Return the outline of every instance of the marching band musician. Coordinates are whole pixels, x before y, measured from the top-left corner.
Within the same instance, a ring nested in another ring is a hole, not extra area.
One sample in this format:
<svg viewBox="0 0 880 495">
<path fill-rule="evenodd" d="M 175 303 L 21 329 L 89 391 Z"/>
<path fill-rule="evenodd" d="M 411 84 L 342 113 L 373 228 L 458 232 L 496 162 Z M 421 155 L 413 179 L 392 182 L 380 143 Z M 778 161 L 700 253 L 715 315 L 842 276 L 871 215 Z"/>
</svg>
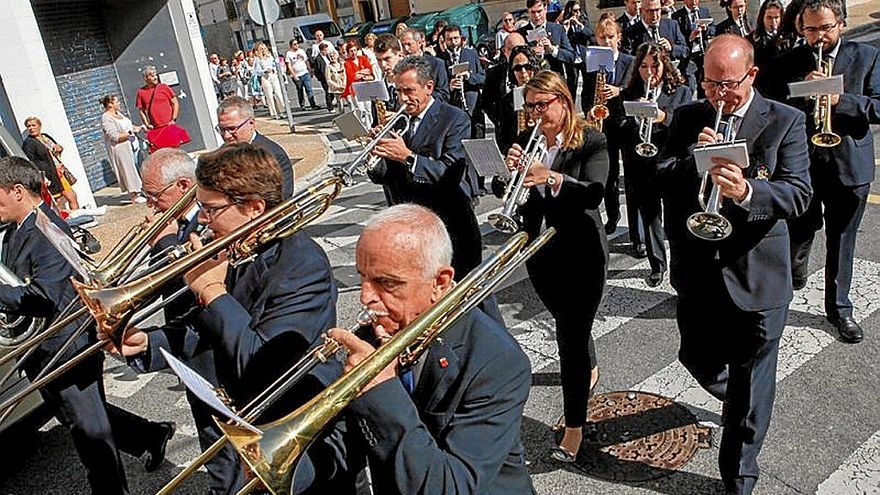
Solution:
<svg viewBox="0 0 880 495">
<path fill-rule="evenodd" d="M 666 229 L 671 253 L 670 276 L 677 295 L 677 322 L 681 337 L 679 360 L 705 390 L 724 403 L 719 457 L 720 474 L 728 494 L 751 494 L 759 474 L 757 457 L 769 425 L 775 393 L 777 355 L 788 308 L 792 296 L 786 220 L 804 213 L 811 195 L 804 117 L 793 108 L 763 98 L 752 86 L 758 69 L 754 67 L 751 43 L 736 35 L 724 34 L 711 41 L 705 55 L 705 78 L 702 83 L 709 99 L 682 106 L 674 113 L 665 155 L 670 159 L 662 162 L 658 184 L 663 190 Z M 733 139 L 746 141 L 751 162 L 746 169 L 718 158 L 710 171 L 711 181 L 723 197 L 720 213 L 732 223 L 732 234 L 724 240 L 701 240 L 686 230 L 686 221 L 691 214 L 703 210 L 697 202 L 702 183 L 693 158 L 694 146 L 721 140 L 712 127 L 723 101 L 723 120 L 730 123 Z"/>
<path fill-rule="evenodd" d="M 486 115 L 493 123 L 497 129 L 502 124 L 500 120 L 500 107 L 502 98 L 513 90 L 514 82 L 510 77 L 509 58 L 514 47 L 527 45 L 524 37 L 515 31 L 505 37 L 504 43 L 500 50 L 500 54 L 498 62 L 486 70 L 484 89 L 481 96 L 483 101 L 482 106 Z"/>
<path fill-rule="evenodd" d="M 755 30 L 749 34 L 748 39 L 753 45 L 755 52 L 755 62 L 762 76 L 771 72 L 773 63 L 776 58 L 791 49 L 793 42 L 790 38 L 781 36 L 781 23 L 785 10 L 783 3 L 779 0 L 765 0 L 761 5 L 758 15 Z M 757 82 L 759 89 L 763 87 L 761 77 Z"/>
<path fill-rule="evenodd" d="M 441 59 L 425 51 L 426 40 L 424 31 L 414 28 L 409 28 L 401 34 L 399 38 L 404 54 L 408 56 L 422 56 L 431 65 L 434 84 L 434 97 L 440 101 L 449 102 L 451 97 L 449 82 L 445 65 Z"/>
<path fill-rule="evenodd" d="M 465 112 L 433 97 L 434 84 L 432 66 L 423 57 L 409 56 L 398 63 L 393 70 L 397 96 L 411 120 L 407 129 L 401 134 L 395 132 L 380 139 L 374 151 L 375 156 L 382 158 L 369 174 L 372 181 L 386 187 L 393 204 L 413 202 L 430 208 L 442 218 L 450 233 L 454 248 L 452 263 L 458 273 L 465 274 L 480 263 L 482 255 L 482 241 L 471 200 L 477 193 L 476 171 L 465 160 L 462 140 L 470 137 L 470 122 Z"/>
<path fill-rule="evenodd" d="M 531 191 L 527 202 L 522 208 L 524 230 L 532 237 L 537 236 L 543 225 L 556 228 L 556 235 L 527 262 L 528 273 L 536 292 L 555 319 L 564 405 L 564 414 L 560 421 L 565 430 L 560 445 L 551 452 L 551 458 L 562 463 L 575 462 L 583 436 L 582 428 L 586 423 L 588 397 L 599 377 L 591 329 L 605 286 L 608 258 L 608 246 L 599 211 L 604 195 L 604 185 L 608 172 L 608 158 L 604 135 L 587 126 L 586 122 L 576 111 L 572 98 L 562 77 L 552 71 L 542 71 L 535 75 L 524 88 L 525 107 L 534 119 L 542 119 L 540 133 L 547 139 L 548 151 L 545 163 L 536 162 L 528 170 L 524 183 Z M 531 132 L 520 134 L 519 144 L 513 144 L 506 157 L 508 169 L 515 170 L 520 164 L 525 146 Z M 580 290 L 570 290 L 575 280 Z"/>
<path fill-rule="evenodd" d="M 845 40 L 840 36 L 845 14 L 838 0 L 805 0 L 798 19 L 807 44 L 798 47 L 777 59 L 775 77 L 767 78 L 778 84 L 777 95 L 784 98 L 788 94 L 786 82 L 822 78 L 826 76 L 816 67 L 821 43 L 823 63 L 831 65 L 831 75 L 843 75 L 843 94 L 830 96 L 831 130 L 841 138 L 840 143 L 832 147 L 810 146 L 810 172 L 815 191 L 812 203 L 804 215 L 789 222 L 791 233 L 794 288 L 799 290 L 806 285 L 808 263 L 815 232 L 825 226 L 826 248 L 824 297 L 826 317 L 837 329 L 842 340 L 849 343 L 859 343 L 864 337 L 863 330 L 853 317 L 853 306 L 849 296 L 853 273 L 853 263 L 856 238 L 865 209 L 871 183 L 875 175 L 873 138 L 869 126 L 880 123 L 880 51 L 867 44 Z M 815 121 L 816 100 L 798 99 L 793 102 L 809 116 L 808 134 L 812 136 L 821 130 L 822 122 Z"/>
<path fill-rule="evenodd" d="M 703 76 L 703 53 L 709 40 L 715 33 L 715 26 L 698 23 L 699 19 L 706 19 L 711 17 L 708 8 L 700 5 L 700 0 L 684 0 L 684 6 L 673 14 L 671 18 L 678 23 L 679 28 L 688 40 L 689 53 L 688 57 L 682 60 L 678 67 L 681 72 L 686 76 L 692 93 L 696 91 L 702 98 L 700 82 Z"/>
<path fill-rule="evenodd" d="M 585 65 L 586 49 L 594 40 L 594 33 L 588 16 L 583 10 L 578 0 L 567 0 L 558 23 L 563 26 L 575 56 L 573 62 L 566 66 L 566 81 L 571 94 L 576 95 L 581 74 L 585 72 Z M 582 110 L 586 112 L 589 108 L 583 106 Z"/>
<path fill-rule="evenodd" d="M 364 455 L 369 465 L 374 494 L 473 494 L 528 495 L 534 493 L 520 437 L 520 428 L 531 379 L 530 362 L 502 323 L 475 307 L 445 331 L 410 369 L 400 369 L 396 359 L 369 383 L 345 411 L 347 431 L 343 448 L 310 449 L 297 469 L 294 493 L 303 493 L 309 487 L 315 491 L 328 478 L 340 478 L 357 471 Z M 363 334 L 335 328 L 328 333 L 348 349 L 346 371 L 370 356 L 379 345 L 412 322 L 419 315 L 429 310 L 453 286 L 452 243 L 441 219 L 425 207 L 401 203 L 379 213 L 368 221 L 357 243 L 356 262 L 361 279 L 360 303 L 378 314 L 377 322 Z"/>
<path fill-rule="evenodd" d="M 513 90 L 501 98 L 499 106 L 499 124 L 495 130 L 496 141 L 502 154 L 506 154 L 520 133 L 524 132 L 529 125 L 529 116 L 524 109 L 516 110 Z M 514 47 L 510 52 L 509 62 L 504 65 L 509 69 L 508 76 L 516 88 L 522 87 L 529 82 L 536 71 L 538 62 L 527 45 Z"/>
<path fill-rule="evenodd" d="M 88 482 L 94 494 L 128 494 L 126 477 L 119 449 L 139 458 L 146 453 L 145 471 L 154 471 L 161 466 L 167 442 L 174 433 L 173 423 L 154 423 L 107 403 L 104 396 L 103 369 L 103 354 L 98 353 L 75 366 L 59 378 L 39 389 L 42 398 L 62 424 L 70 431 L 74 447 L 86 471 Z M 0 309 L 7 313 L 54 320 L 68 303 L 77 298 L 71 279 L 79 276 L 37 225 L 37 215 L 45 215 L 52 224 L 67 235 L 72 235 L 69 226 L 41 199 L 40 192 L 44 179 L 43 173 L 28 160 L 13 156 L 0 158 L 0 221 L 14 223 L 3 239 L 2 263 L 21 279 L 30 281 L 20 287 L 0 283 Z M 80 318 L 41 343 L 34 352 L 24 358 L 23 369 L 32 381 L 64 345 L 84 320 Z M 80 335 L 59 361 L 63 363 L 94 342 L 94 334 L 91 328 Z"/>
<path fill-rule="evenodd" d="M 546 61 L 550 70 L 564 76 L 566 67 L 574 63 L 575 55 L 564 28 L 559 24 L 547 20 L 547 6 L 548 0 L 526 0 L 526 6 L 530 22 L 517 30 L 528 41 L 528 31 L 544 29 L 546 36 L 533 42 L 528 42 L 533 46 L 536 55 Z"/>
<path fill-rule="evenodd" d="M 655 287 L 662 283 L 667 269 L 667 260 L 664 240 L 661 199 L 655 183 L 656 177 L 654 173 L 657 156 L 643 157 L 636 152 L 636 148 L 642 140 L 640 129 L 643 124 L 642 119 L 627 117 L 622 125 L 624 135 L 623 156 L 627 209 L 631 239 L 636 238 L 636 251 L 641 251 L 642 241 L 652 271 L 645 280 L 648 286 Z M 626 101 L 645 100 L 647 85 L 651 88 L 646 100 L 657 102 L 659 114 L 651 123 L 643 123 L 652 126 L 651 144 L 661 150 L 670 137 L 667 131 L 672 123 L 673 112 L 680 106 L 693 100 L 692 95 L 686 81 L 671 62 L 666 51 L 656 44 L 646 42 L 636 52 L 634 66 L 638 70 L 622 93 L 621 99 Z M 643 232 L 638 231 L 640 220 Z"/>
<path fill-rule="evenodd" d="M 624 5 L 625 9 L 616 20 L 624 32 L 628 29 L 641 21 L 640 12 L 640 0 L 624 0 Z"/>
<path fill-rule="evenodd" d="M 656 43 L 669 52 L 671 59 L 680 61 L 686 59 L 689 54 L 688 44 L 677 23 L 671 19 L 661 17 L 662 8 L 659 0 L 642 0 L 640 8 L 641 20 L 623 32 L 623 51 L 634 55 L 637 48 L 647 41 Z"/>
<path fill-rule="evenodd" d="M 603 96 L 609 114 L 602 126 L 602 132 L 606 137 L 609 159 L 609 173 L 605 186 L 605 207 L 608 218 L 605 225 L 605 232 L 610 235 L 615 232 L 620 216 L 619 186 L 621 139 L 621 117 L 624 113 L 620 92 L 624 82 L 628 80 L 634 59 L 631 55 L 621 52 L 619 48 L 622 38 L 622 29 L 611 13 L 606 13 L 597 21 L 595 29 L 597 45 L 612 48 L 615 65 L 610 70 L 606 69 Z M 595 99 L 598 71 L 586 72 L 582 97 L 582 106 L 585 112 L 589 112 Z"/>
<path fill-rule="evenodd" d="M 260 247 L 253 258 L 231 267 L 226 255 L 207 261 L 184 275 L 185 281 L 195 295 L 198 306 L 183 320 L 167 323 L 163 331 L 186 333 L 184 353 L 197 351 L 205 342 L 212 347 L 217 378 L 235 404 L 243 404 L 260 392 L 288 366 L 298 360 L 318 339 L 322 332 L 336 324 L 336 287 L 326 255 L 306 233 L 302 231 Z M 232 144 L 200 156 L 196 172 L 198 188 L 199 221 L 214 232 L 214 242 L 222 242 L 222 237 L 281 203 L 281 173 L 272 155 L 263 149 L 247 144 Z M 167 366 L 159 350 L 170 340 L 157 338 L 155 332 L 131 328 L 126 333 L 120 351 L 124 356 L 141 360 L 154 370 Z M 312 381 L 303 386 L 315 389 L 293 391 L 265 414 L 288 410 L 304 396 L 321 389 L 339 373 L 332 365 L 315 369 L 314 376 L 321 384 Z M 243 481 L 242 476 L 234 476 L 233 485 L 226 487 L 220 493 L 234 492 Z M 201 243 L 194 235 L 189 238 L 196 249 L 202 248 Z"/>
<path fill-rule="evenodd" d="M 476 124 L 475 119 L 484 117 L 482 112 L 476 112 L 479 97 L 485 81 L 485 74 L 477 53 L 473 48 L 463 46 L 464 41 L 462 37 L 461 28 L 456 25 L 448 25 L 443 32 L 447 49 L 438 57 L 445 62 L 450 91 L 450 103 L 463 110 L 470 116 L 472 130 Z M 468 71 L 456 76 L 452 71 L 454 66 L 460 63 L 468 63 Z"/>
<path fill-rule="evenodd" d="M 715 31 L 718 34 L 731 33 L 743 37 L 747 37 L 752 31 L 751 25 L 747 16 L 747 0 L 722 0 L 719 5 L 725 9 L 727 14 L 727 19 L 717 24 Z"/>
</svg>

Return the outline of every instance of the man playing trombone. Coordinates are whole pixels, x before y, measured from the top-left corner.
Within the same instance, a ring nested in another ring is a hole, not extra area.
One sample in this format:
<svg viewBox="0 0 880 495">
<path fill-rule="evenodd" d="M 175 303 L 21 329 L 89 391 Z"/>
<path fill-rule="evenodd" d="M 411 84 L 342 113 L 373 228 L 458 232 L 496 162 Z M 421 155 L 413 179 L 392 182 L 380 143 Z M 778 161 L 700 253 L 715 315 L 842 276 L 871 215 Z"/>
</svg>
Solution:
<svg viewBox="0 0 880 495">
<path fill-rule="evenodd" d="M 70 430 L 74 446 L 87 473 L 88 481 L 94 494 L 125 494 L 128 490 L 124 469 L 116 447 L 136 456 L 149 452 L 145 468 L 151 472 L 159 467 L 164 457 L 165 444 L 174 431 L 170 423 L 153 423 L 106 403 L 104 397 L 102 369 L 103 355 L 96 354 L 40 389 L 43 400 L 49 405 L 60 422 Z M 58 317 L 64 307 L 77 297 L 70 279 L 78 278 L 73 268 L 57 250 L 37 224 L 38 216 L 43 216 L 62 233 L 70 236 L 70 229 L 39 197 L 44 175 L 26 159 L 6 156 L 0 160 L 0 220 L 15 223 L 16 227 L 6 234 L 2 251 L 2 261 L 14 273 L 27 283 L 21 286 L 0 285 L 0 308 L 4 312 L 44 318 L 50 321 Z M 30 379 L 34 380 L 62 349 L 69 338 L 74 338 L 73 345 L 62 354 L 61 363 L 91 343 L 94 338 L 91 327 L 73 337 L 85 318 L 79 318 L 42 343 L 23 358 L 23 368 Z"/>
<path fill-rule="evenodd" d="M 255 252 L 231 265 L 227 253 L 240 246 L 228 246 L 226 252 L 191 269 L 184 277 L 199 306 L 183 320 L 166 324 L 166 332 L 186 332 L 187 349 L 198 349 L 202 344 L 212 347 L 218 381 L 235 404 L 242 405 L 260 392 L 285 369 L 318 342 L 320 333 L 335 325 L 336 287 L 326 255 L 308 235 L 300 231 L 258 246 Z M 196 194 L 200 221 L 214 232 L 214 239 L 208 246 L 224 243 L 224 237 L 253 222 L 281 203 L 282 179 L 276 162 L 269 152 L 248 144 L 232 144 L 201 156 L 196 170 L 198 189 Z M 165 365 L 158 350 L 162 345 L 146 332 L 132 328 L 126 334 L 121 351 L 124 355 L 145 360 L 157 368 Z M 317 388 L 302 392 L 306 397 L 334 378 L 339 371 L 331 365 L 315 369 L 314 375 L 320 383 L 312 382 L 306 384 Z M 274 406 L 284 411 L 301 402 L 293 396 L 288 396 Z M 193 234 L 190 239 L 196 251 L 204 246 Z M 251 235 L 270 234 L 264 227 Z"/>
<path fill-rule="evenodd" d="M 328 450 L 309 449 L 310 460 L 319 476 L 313 483 L 321 483 L 320 474 L 347 472 L 356 468 L 361 454 L 366 454 L 375 493 L 390 494 L 483 494 L 524 495 L 533 493 L 520 438 L 520 425 L 530 383 L 530 366 L 527 357 L 502 325 L 476 307 L 445 331 L 410 369 L 400 369 L 397 359 L 378 374 L 346 409 L 348 432 L 346 457 L 321 455 Z M 452 244 L 442 221 L 431 211 L 413 204 L 396 205 L 370 218 L 357 243 L 357 269 L 361 276 L 360 302 L 378 316 L 362 337 L 339 328 L 329 334 L 349 350 L 346 371 L 366 359 L 382 344 L 428 310 L 453 287 Z M 297 485 L 309 484 L 305 480 L 297 479 Z M 341 468 L 329 469 L 327 463 Z"/>
<path fill-rule="evenodd" d="M 804 117 L 793 108 L 763 98 L 752 86 L 757 72 L 750 42 L 738 36 L 725 33 L 709 43 L 705 56 L 705 76 L 702 82 L 708 99 L 682 106 L 674 113 L 665 155 L 670 159 L 661 162 L 660 180 L 666 213 L 665 224 L 671 252 L 670 277 L 677 294 L 677 322 L 681 337 L 679 359 L 706 391 L 724 402 L 723 431 L 719 455 L 720 474 L 728 494 L 751 494 L 758 477 L 757 457 L 769 424 L 775 394 L 776 366 L 779 343 L 792 293 L 786 220 L 804 212 L 811 196 Z M 690 215 L 701 210 L 698 199 L 703 192 L 693 156 L 694 147 L 722 141 L 719 121 L 727 122 L 727 136 L 746 142 L 750 159 L 749 167 L 715 157 L 709 184 L 717 188 L 723 200 L 719 211 L 732 227 L 732 234 L 721 240 L 708 240 L 696 237 L 685 228 Z"/>
<path fill-rule="evenodd" d="M 826 249 L 825 272 L 825 309 L 828 320 L 835 325 L 843 342 L 856 343 L 863 339 L 863 330 L 853 318 L 853 309 L 849 294 L 853 273 L 853 263 L 856 238 L 875 171 L 873 137 L 869 125 L 880 124 L 880 51 L 870 45 L 841 39 L 844 16 L 841 3 L 836 0 L 806 0 L 798 17 L 806 43 L 781 56 L 774 65 L 779 72 L 767 81 L 780 82 L 776 96 L 783 99 L 788 95 L 787 82 L 825 78 L 830 74 L 843 76 L 844 94 L 815 99 L 798 99 L 792 101 L 808 115 L 809 135 L 815 139 L 820 132 L 834 135 L 840 144 L 828 146 L 815 145 L 810 148 L 810 171 L 816 193 L 806 213 L 791 222 L 793 274 L 795 290 L 804 287 L 807 281 L 809 257 L 815 233 L 825 224 Z M 825 112 L 831 113 L 825 118 L 814 119 Z"/>
</svg>

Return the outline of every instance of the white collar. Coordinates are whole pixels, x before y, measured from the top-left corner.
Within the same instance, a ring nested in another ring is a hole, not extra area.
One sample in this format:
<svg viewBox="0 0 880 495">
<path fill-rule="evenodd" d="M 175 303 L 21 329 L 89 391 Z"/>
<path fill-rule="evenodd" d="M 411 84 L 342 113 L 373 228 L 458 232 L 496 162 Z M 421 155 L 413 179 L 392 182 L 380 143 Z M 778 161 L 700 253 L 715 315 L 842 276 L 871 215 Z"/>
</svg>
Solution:
<svg viewBox="0 0 880 495">
<path fill-rule="evenodd" d="M 842 39 L 843 38 L 839 39 L 836 45 L 826 54 L 825 54 L 827 57 L 836 59 L 839 51 L 842 44 Z"/>
<path fill-rule="evenodd" d="M 754 88 L 751 88 L 749 96 L 745 104 L 735 111 L 731 113 L 736 116 L 741 120 L 743 119 L 748 109 L 754 100 L 755 92 Z"/>
<path fill-rule="evenodd" d="M 651 31 L 651 25 L 645 23 L 644 19 L 640 19 L 641 22 L 644 27 L 645 27 L 646 31 L 646 32 L 650 33 Z M 659 34 L 659 27 L 660 23 L 659 22 L 656 24 Z"/>
</svg>

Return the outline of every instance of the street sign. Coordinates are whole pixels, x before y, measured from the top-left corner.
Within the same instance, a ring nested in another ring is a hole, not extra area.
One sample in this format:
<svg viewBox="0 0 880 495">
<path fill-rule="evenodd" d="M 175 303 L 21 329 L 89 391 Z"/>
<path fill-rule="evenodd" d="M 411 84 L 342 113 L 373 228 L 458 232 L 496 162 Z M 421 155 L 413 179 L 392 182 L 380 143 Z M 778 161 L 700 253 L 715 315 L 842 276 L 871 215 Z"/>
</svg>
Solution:
<svg viewBox="0 0 880 495">
<path fill-rule="evenodd" d="M 270 24 L 278 20 L 280 13 L 280 8 L 277 0 L 249 0 L 248 3 L 247 10 L 250 17 L 257 25 L 264 25 L 264 22 Z"/>
</svg>

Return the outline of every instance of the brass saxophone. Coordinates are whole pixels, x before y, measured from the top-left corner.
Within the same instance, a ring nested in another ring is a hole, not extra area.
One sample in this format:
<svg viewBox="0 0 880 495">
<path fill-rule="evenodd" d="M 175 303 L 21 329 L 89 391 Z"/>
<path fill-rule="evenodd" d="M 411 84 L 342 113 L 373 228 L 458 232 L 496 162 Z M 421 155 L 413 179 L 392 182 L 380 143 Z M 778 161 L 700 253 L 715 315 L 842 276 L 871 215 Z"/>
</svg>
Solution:
<svg viewBox="0 0 880 495">
<path fill-rule="evenodd" d="M 374 102 L 375 107 L 378 126 L 384 126 L 386 123 L 388 118 L 387 113 L 387 109 L 385 101 L 379 100 Z"/>
<path fill-rule="evenodd" d="M 606 99 L 604 95 L 604 91 L 607 80 L 607 73 L 603 67 L 597 73 L 594 94 L 593 104 L 588 113 L 588 118 L 590 125 L 600 132 L 602 131 L 603 121 L 609 116 L 609 108 L 605 105 Z"/>
</svg>

